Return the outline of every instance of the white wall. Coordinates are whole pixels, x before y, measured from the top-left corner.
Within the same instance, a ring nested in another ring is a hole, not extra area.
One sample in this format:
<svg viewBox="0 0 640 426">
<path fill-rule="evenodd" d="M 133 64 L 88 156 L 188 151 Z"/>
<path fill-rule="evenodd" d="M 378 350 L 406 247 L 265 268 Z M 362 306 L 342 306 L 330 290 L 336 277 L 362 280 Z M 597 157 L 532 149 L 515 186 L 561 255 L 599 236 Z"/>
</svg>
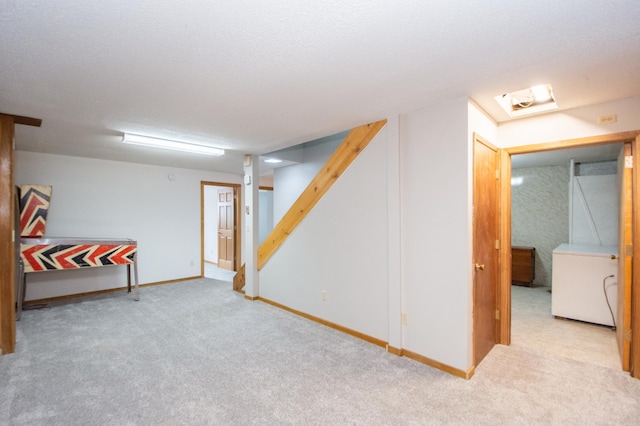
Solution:
<svg viewBox="0 0 640 426">
<path fill-rule="evenodd" d="M 273 211 L 273 190 L 259 190 L 259 243 L 261 244 L 271 232 L 274 226 Z"/>
<path fill-rule="evenodd" d="M 619 212 L 620 200 L 617 175 L 607 174 L 609 175 L 597 175 L 577 176 L 573 178 L 572 216 L 570 226 L 571 243 L 575 244 L 617 246 L 619 237 Z"/>
<path fill-rule="evenodd" d="M 204 260 L 210 262 L 217 264 L 218 258 L 217 229 L 216 230 L 218 224 L 217 191 L 218 187 L 206 185 L 204 189 Z"/>
<path fill-rule="evenodd" d="M 386 128 L 383 128 L 349 167 L 267 263 L 260 272 L 260 296 L 326 320 L 386 341 L 388 333 L 387 241 L 386 174 Z M 327 301 L 322 301 L 322 291 L 326 291 Z M 277 182 L 274 188 L 279 189 Z"/>
<path fill-rule="evenodd" d="M 400 125 L 401 173 L 402 273 L 403 305 L 409 321 L 404 330 L 403 348 L 464 371 L 469 367 L 468 358 L 470 328 L 470 250 L 469 189 L 470 173 L 469 167 L 470 147 L 468 132 L 468 98 L 462 98 L 402 116 Z"/>
<path fill-rule="evenodd" d="M 200 276 L 200 184 L 201 180 L 221 182 L 241 183 L 242 177 L 238 175 L 63 156 L 16 151 L 15 181 L 17 185 L 25 183 L 48 184 L 53 186 L 51 205 L 47 222 L 46 235 L 53 237 L 83 237 L 130 238 L 138 241 L 139 276 L 140 284 Z M 26 299 L 30 300 L 126 286 L 126 267 L 105 267 L 70 271 L 56 271 L 29 274 Z M 167 178 L 170 173 L 176 178 L 172 181 Z"/>
</svg>

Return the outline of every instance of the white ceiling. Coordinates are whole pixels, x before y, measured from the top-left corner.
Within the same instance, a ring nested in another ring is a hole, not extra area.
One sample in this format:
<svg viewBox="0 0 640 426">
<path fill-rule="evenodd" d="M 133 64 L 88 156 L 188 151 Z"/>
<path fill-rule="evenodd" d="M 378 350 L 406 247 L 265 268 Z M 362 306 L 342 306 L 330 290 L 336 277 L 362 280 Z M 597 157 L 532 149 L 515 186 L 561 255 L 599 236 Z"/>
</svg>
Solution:
<svg viewBox="0 0 640 426">
<path fill-rule="evenodd" d="M 32 151 L 241 173 L 244 153 L 262 154 L 335 133 L 365 123 L 467 95 L 499 123 L 508 119 L 493 100 L 494 96 L 540 83 L 552 83 L 561 110 L 640 95 L 640 5 L 637 0 L 606 2 L 575 0 L 410 1 L 368 0 L 267 1 L 253 0 L 226 2 L 206 0 L 163 1 L 101 0 L 61 0 L 44 2 L 6 1 L 0 9 L 0 112 L 44 119 L 41 128 L 17 126 L 16 149 Z M 220 159 L 122 145 L 120 139 L 125 132 L 207 143 L 229 150 Z"/>
</svg>

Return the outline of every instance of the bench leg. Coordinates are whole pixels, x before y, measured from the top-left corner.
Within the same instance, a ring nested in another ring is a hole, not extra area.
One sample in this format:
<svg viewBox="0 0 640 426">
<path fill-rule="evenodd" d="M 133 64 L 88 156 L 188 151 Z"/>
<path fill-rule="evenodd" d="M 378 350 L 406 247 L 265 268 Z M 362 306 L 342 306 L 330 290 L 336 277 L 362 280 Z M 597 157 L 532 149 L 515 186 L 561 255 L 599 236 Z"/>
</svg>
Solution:
<svg viewBox="0 0 640 426">
<path fill-rule="evenodd" d="M 134 286 L 135 284 L 134 300 L 139 301 L 139 291 L 138 274 L 137 255 L 137 251 L 134 255 L 133 270 L 134 268 Z"/>
<path fill-rule="evenodd" d="M 26 289 L 26 275 L 24 272 L 24 265 L 23 260 L 19 257 L 19 261 L 18 273 L 19 279 L 16 297 L 17 308 L 16 313 L 16 321 L 20 320 L 22 311 L 23 305 Z"/>
</svg>

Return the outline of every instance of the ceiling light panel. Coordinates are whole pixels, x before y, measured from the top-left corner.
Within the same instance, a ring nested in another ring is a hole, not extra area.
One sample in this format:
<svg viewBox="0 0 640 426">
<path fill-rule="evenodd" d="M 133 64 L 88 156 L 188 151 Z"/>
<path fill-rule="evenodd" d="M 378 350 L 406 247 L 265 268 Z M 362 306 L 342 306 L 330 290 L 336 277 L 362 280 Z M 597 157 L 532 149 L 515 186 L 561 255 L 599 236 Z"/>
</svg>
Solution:
<svg viewBox="0 0 640 426">
<path fill-rule="evenodd" d="M 549 111 L 558 107 L 550 84 L 544 84 L 496 96 L 495 99 L 501 106 L 511 117 L 515 117 Z"/>
<path fill-rule="evenodd" d="M 151 147 L 205 155 L 218 156 L 224 155 L 225 151 L 222 149 L 211 146 L 164 139 L 150 137 L 139 135 L 124 133 L 122 143 Z"/>
</svg>

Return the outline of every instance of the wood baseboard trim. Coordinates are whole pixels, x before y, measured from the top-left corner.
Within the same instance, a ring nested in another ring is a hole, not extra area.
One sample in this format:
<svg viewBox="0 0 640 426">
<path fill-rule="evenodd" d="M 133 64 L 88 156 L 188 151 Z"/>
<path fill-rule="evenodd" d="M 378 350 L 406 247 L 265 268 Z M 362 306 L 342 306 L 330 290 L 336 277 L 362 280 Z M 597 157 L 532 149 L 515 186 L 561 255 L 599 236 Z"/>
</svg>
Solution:
<svg viewBox="0 0 640 426">
<path fill-rule="evenodd" d="M 239 292 L 242 292 L 244 294 L 244 298 L 247 300 L 251 301 L 255 301 L 260 299 L 259 296 L 249 296 L 244 293 L 245 292 L 240 290 Z M 238 291 L 237 289 L 236 291 Z"/>
<path fill-rule="evenodd" d="M 108 289 L 89 292 L 77 293 L 66 295 L 40 299 L 26 300 L 23 304 L 25 307 L 33 305 L 44 304 L 52 302 L 78 298 L 88 296 L 93 296 L 128 290 L 126 285 L 125 287 L 120 287 Z M 170 280 L 148 283 L 139 285 L 140 288 L 174 283 L 176 282 L 193 280 L 203 278 L 200 276 L 195 276 Z"/>
<path fill-rule="evenodd" d="M 402 351 L 404 356 L 411 359 L 430 366 L 455 376 L 465 379 L 470 379 L 473 375 L 475 371 L 475 367 L 471 367 L 468 371 L 464 371 L 450 366 L 446 364 L 433 360 L 429 358 L 407 350 L 403 349 Z"/>
<path fill-rule="evenodd" d="M 183 281 L 187 281 L 204 278 L 203 277 L 202 275 L 197 275 L 199 276 L 194 276 L 182 278 L 163 281 L 153 282 L 152 283 L 140 284 L 139 287 L 148 287 L 160 285 L 169 284 Z"/>
<path fill-rule="evenodd" d="M 347 328 L 339 325 L 305 313 L 291 308 L 281 304 L 259 296 L 254 298 L 244 297 L 249 300 L 257 300 L 292 313 L 353 336 L 383 348 L 390 353 L 399 356 L 404 356 L 415 361 L 422 363 L 450 374 L 467 380 L 471 378 L 475 371 L 475 367 L 472 367 L 467 371 L 460 370 L 443 363 L 431 359 L 405 349 L 396 348 L 381 340 Z"/>
<path fill-rule="evenodd" d="M 396 348 L 389 345 L 387 345 L 386 348 L 387 352 L 399 356 L 403 356 L 404 354 L 404 350 L 400 348 Z"/>
<path fill-rule="evenodd" d="M 257 297 L 257 300 L 292 313 L 313 321 L 363 340 L 367 342 L 383 348 L 387 348 L 387 342 L 381 340 L 357 331 L 348 328 L 325 320 L 291 308 L 273 301 L 261 297 Z"/>
</svg>

